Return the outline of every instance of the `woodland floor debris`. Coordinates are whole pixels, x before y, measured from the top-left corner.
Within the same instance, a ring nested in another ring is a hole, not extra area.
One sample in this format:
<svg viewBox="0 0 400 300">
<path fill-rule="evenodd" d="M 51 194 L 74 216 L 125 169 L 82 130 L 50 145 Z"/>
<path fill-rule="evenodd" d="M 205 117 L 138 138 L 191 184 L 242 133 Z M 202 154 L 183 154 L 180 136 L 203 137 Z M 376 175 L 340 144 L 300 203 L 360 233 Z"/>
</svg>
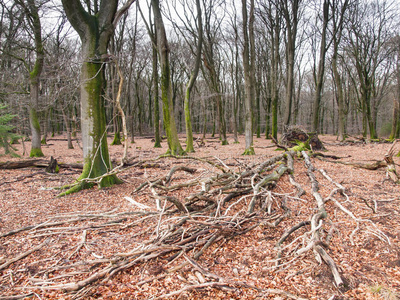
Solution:
<svg viewBox="0 0 400 300">
<path fill-rule="evenodd" d="M 244 143 L 222 146 L 207 141 L 196 149 L 195 158 L 157 157 L 165 152 L 167 148 L 153 149 L 151 140 L 136 138 L 136 143 L 130 145 L 127 159 L 146 162 L 139 167 L 132 166 L 118 173 L 124 184 L 101 190 L 95 188 L 57 199 L 58 191 L 51 188 L 72 183 L 79 175 L 79 170 L 61 168 L 59 173 L 52 174 L 34 169 L 0 170 L 3 180 L 9 183 L 0 185 L 0 299 L 8 297 L 39 297 L 43 299 L 166 299 L 399 299 L 400 284 L 400 186 L 386 179 L 386 169 L 367 170 L 317 159 L 307 154 L 277 152 L 269 140 L 255 139 L 256 156 L 248 157 L 240 156 Z M 391 144 L 369 144 L 341 145 L 331 136 L 320 136 L 328 151 L 323 154 L 339 157 L 343 163 L 369 163 L 383 159 Z M 49 140 L 53 144 L 43 148 L 47 161 L 52 155 L 59 163 L 80 164 L 82 160 L 79 148 L 67 151 L 66 142 Z M 113 159 L 122 156 L 123 146 L 110 146 Z M 399 164 L 399 158 L 393 157 L 394 165 Z"/>
</svg>

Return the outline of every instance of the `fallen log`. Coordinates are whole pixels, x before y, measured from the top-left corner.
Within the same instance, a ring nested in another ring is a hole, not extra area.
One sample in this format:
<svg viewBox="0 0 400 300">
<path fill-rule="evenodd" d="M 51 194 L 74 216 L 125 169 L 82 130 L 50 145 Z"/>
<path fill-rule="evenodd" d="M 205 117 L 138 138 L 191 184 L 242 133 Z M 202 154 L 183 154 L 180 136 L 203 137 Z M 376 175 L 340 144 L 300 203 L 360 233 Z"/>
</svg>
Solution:
<svg viewBox="0 0 400 300">
<path fill-rule="evenodd" d="M 15 169 L 28 168 L 32 167 L 41 168 L 47 168 L 49 167 L 49 163 L 47 160 L 43 159 L 28 159 L 24 160 L 12 161 L 4 162 L 0 162 L 0 169 L 9 169 L 7 170 Z M 58 163 L 58 166 L 61 168 L 84 169 L 82 164 L 74 163 Z"/>
</svg>

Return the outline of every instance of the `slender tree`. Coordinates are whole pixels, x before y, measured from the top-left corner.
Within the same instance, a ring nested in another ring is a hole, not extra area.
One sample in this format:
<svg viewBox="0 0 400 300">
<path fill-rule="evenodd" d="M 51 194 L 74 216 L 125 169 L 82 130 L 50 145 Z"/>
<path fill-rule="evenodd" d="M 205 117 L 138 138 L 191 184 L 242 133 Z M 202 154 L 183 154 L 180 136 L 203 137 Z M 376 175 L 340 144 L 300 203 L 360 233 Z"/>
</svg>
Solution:
<svg viewBox="0 0 400 300">
<path fill-rule="evenodd" d="M 396 15 L 391 7 L 392 3 L 374 1 L 365 3 L 356 3 L 359 5 L 353 7 L 351 25 L 348 35 L 348 53 L 355 71 L 359 88 L 361 108 L 363 119 L 363 136 L 366 137 L 368 129 L 370 139 L 377 139 L 376 122 L 376 117 L 377 111 L 382 99 L 382 92 L 387 86 L 388 82 L 387 78 L 390 68 L 385 67 L 385 62 L 390 55 L 391 48 L 386 44 L 392 37 L 391 28 L 396 17 Z"/>
<path fill-rule="evenodd" d="M 286 126 L 290 125 L 291 119 L 293 98 L 294 82 L 295 52 L 296 54 L 296 43 L 299 21 L 301 14 L 301 8 L 302 0 L 280 0 L 280 9 L 283 15 L 285 21 L 286 31 L 286 37 L 285 41 L 286 43 L 286 92 L 284 106 L 284 111 L 283 124 Z"/>
<path fill-rule="evenodd" d="M 191 117 L 190 106 L 190 100 L 191 92 L 195 84 L 199 71 L 201 62 L 201 58 L 203 38 L 202 12 L 201 7 L 200 0 L 196 0 L 197 18 L 197 42 L 195 64 L 194 68 L 190 76 L 190 78 L 186 88 L 184 103 L 185 120 L 186 130 L 186 152 L 194 152 L 193 141 L 193 137 Z"/>
<path fill-rule="evenodd" d="M 268 36 L 266 37 L 268 46 L 270 47 L 270 70 L 268 73 L 267 83 L 269 86 L 271 101 L 271 136 L 277 139 L 278 129 L 278 114 L 280 95 L 280 73 L 281 57 L 280 53 L 281 37 L 281 32 L 283 20 L 279 8 L 279 0 L 275 0 L 261 5 L 263 9 L 259 14 L 262 21 L 267 28 Z"/>
<path fill-rule="evenodd" d="M 331 65 L 333 76 L 334 81 L 336 89 L 336 99 L 338 107 L 338 137 L 339 141 L 344 141 L 346 137 L 346 132 L 345 128 L 346 120 L 346 111 L 343 88 L 342 80 L 340 72 L 339 73 L 338 62 L 339 46 L 341 42 L 342 38 L 343 31 L 346 18 L 346 11 L 348 10 L 349 0 L 335 0 L 331 2 L 332 18 L 332 36 L 333 48 L 332 52 Z"/>
<path fill-rule="evenodd" d="M 312 131 L 317 132 L 319 131 L 320 117 L 320 109 L 325 73 L 325 59 L 328 48 L 327 41 L 327 31 L 329 18 L 330 0 L 323 0 L 323 7 L 322 16 L 323 14 L 322 23 L 322 27 L 319 58 L 318 67 L 317 72 L 314 68 L 314 79 L 316 88 L 313 106 L 313 116 Z"/>
<path fill-rule="evenodd" d="M 218 35 L 221 31 L 222 22 L 223 18 L 217 18 L 215 15 L 218 6 L 222 5 L 225 1 L 211 0 L 203 0 L 204 12 L 204 28 L 203 61 L 204 65 L 203 72 L 209 85 L 210 89 L 215 95 L 215 107 L 214 114 L 215 112 L 219 133 L 219 137 L 223 146 L 228 144 L 226 133 L 225 108 L 224 105 L 221 90 L 222 90 L 218 64 L 220 63 L 217 58 L 217 46 Z M 208 76 L 205 75 L 205 70 L 206 68 Z M 214 127 L 213 132 L 214 134 Z"/>
<path fill-rule="evenodd" d="M 168 152 L 173 155 L 182 155 L 184 152 L 181 146 L 178 136 L 174 114 L 173 103 L 173 95 L 171 77 L 171 73 L 169 57 L 170 50 L 161 13 L 159 0 L 151 0 L 156 28 L 157 38 L 157 45 L 160 64 L 161 72 L 161 95 L 163 106 L 163 110 L 164 128 L 166 132 L 168 144 Z"/>
<path fill-rule="evenodd" d="M 29 69 L 30 93 L 29 114 L 29 118 L 32 138 L 31 139 L 31 146 L 30 157 L 40 157 L 44 155 L 41 149 L 41 137 L 40 124 L 37 111 L 39 106 L 39 101 L 40 79 L 44 64 L 44 47 L 42 37 L 42 32 L 41 23 L 39 15 L 39 5 L 33 0 L 16 0 L 16 3 L 23 9 L 28 26 L 34 39 L 35 62 L 33 68 Z M 27 64 L 25 65 L 29 68 Z"/>
<path fill-rule="evenodd" d="M 253 109 L 252 111 L 255 92 L 255 53 L 254 28 L 254 0 L 250 0 L 250 12 L 248 17 L 247 6 L 247 0 L 242 0 L 243 35 L 244 42 L 243 45 L 243 61 L 245 80 L 245 148 L 244 155 L 253 155 L 255 154 L 253 146 L 253 124 L 252 119 Z"/>
<path fill-rule="evenodd" d="M 393 99 L 393 103 L 392 124 L 391 131 L 389 139 L 393 140 L 400 137 L 400 36 L 396 35 L 389 43 L 390 47 L 393 48 L 393 58 L 395 66 L 395 85 Z"/>
</svg>

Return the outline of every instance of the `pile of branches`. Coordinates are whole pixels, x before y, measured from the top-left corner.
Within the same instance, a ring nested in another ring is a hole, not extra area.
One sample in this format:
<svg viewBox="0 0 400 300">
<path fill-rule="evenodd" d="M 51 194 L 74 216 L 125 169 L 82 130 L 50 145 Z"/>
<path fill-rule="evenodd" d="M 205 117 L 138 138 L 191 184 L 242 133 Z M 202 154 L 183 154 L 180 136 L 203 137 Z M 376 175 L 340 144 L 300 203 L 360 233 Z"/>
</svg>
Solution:
<svg viewBox="0 0 400 300">
<path fill-rule="evenodd" d="M 32 241 L 32 248 L 0 263 L 0 286 L 11 287 L 16 280 L 27 293 L 20 296 L 26 296 L 41 290 L 56 290 L 76 293 L 77 298 L 93 293 L 97 284 L 108 280 L 119 273 L 139 265 L 159 259 L 167 263 L 140 282 L 135 283 L 139 286 L 167 276 L 188 266 L 196 271 L 199 283 L 186 285 L 183 289 L 158 296 L 164 298 L 182 293 L 189 290 L 212 287 L 222 289 L 249 288 L 264 294 L 278 294 L 293 299 L 302 299 L 288 292 L 277 289 L 261 289 L 248 283 L 221 277 L 199 264 L 197 260 L 212 246 L 217 247 L 257 228 L 276 229 L 283 221 L 291 216 L 291 208 L 287 203 L 289 198 L 302 200 L 305 190 L 294 180 L 294 159 L 299 153 L 288 151 L 259 163 L 230 166 L 218 158 L 209 159 L 201 158 L 164 156 L 156 160 L 174 159 L 175 166 L 166 174 L 154 177 L 146 176 L 146 180 L 127 198 L 138 211 L 120 213 L 110 212 L 62 215 L 53 217 L 44 223 L 22 228 L 0 235 L 1 243 L 11 245 L 10 237 L 23 234 Z M 330 267 L 336 287 L 344 289 L 344 282 L 333 259 L 326 252 L 333 232 L 326 229 L 327 211 L 324 204 L 329 199 L 358 223 L 353 235 L 361 228 L 361 224 L 369 223 L 357 218 L 334 198 L 337 193 L 346 198 L 345 188 L 331 179 L 325 171 L 315 169 L 307 153 L 302 151 L 303 164 L 308 176 L 315 209 L 305 220 L 286 230 L 276 244 L 276 265 L 287 265 L 311 252 L 317 261 L 326 263 Z M 129 236 L 135 243 L 128 246 L 131 250 L 119 253 L 111 253 L 109 257 L 97 256 L 93 259 L 84 255 L 85 251 L 92 254 L 86 233 L 120 232 L 122 239 L 126 229 L 141 226 L 136 236 Z M 12 266 L 40 249 L 47 259 L 43 267 L 26 267 L 29 276 L 25 277 Z M 319 192 L 319 185 L 315 175 L 316 171 L 320 173 L 335 186 L 327 198 L 323 198 Z M 297 192 L 286 194 L 275 193 L 274 188 L 285 175 Z M 134 200 L 139 193 L 155 199 L 158 208 Z M 62 246 L 58 237 L 62 235 L 75 234 L 76 244 L 71 247 L 69 240 Z M 189 173 L 192 179 L 188 181 L 176 175 L 182 172 Z M 375 227 L 375 233 L 383 240 L 388 238 Z M 302 227 L 308 228 L 306 233 L 294 237 Z M 289 237 L 293 237 L 291 243 L 286 244 Z M 178 191 L 182 191 L 183 196 L 176 196 Z M 76 235 L 82 231 L 80 241 Z"/>
</svg>

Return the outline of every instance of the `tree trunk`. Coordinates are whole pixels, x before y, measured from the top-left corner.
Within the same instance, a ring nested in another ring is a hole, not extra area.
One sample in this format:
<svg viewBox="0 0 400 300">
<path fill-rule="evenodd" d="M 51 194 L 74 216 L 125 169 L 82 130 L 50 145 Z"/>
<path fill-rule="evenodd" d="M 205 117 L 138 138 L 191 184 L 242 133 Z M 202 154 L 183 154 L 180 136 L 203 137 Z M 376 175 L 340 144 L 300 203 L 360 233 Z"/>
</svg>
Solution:
<svg viewBox="0 0 400 300">
<path fill-rule="evenodd" d="M 254 82 L 255 78 L 254 65 L 254 26 L 253 28 L 254 20 L 254 0 L 250 0 L 250 12 L 249 23 L 248 21 L 247 4 L 247 0 L 242 0 L 243 33 L 244 37 L 243 54 L 243 62 L 245 81 L 245 148 L 244 155 L 253 155 L 255 154 L 253 146 L 253 137 L 252 106 L 252 102 L 254 98 Z"/>
<path fill-rule="evenodd" d="M 321 40 L 320 49 L 320 55 L 319 59 L 318 72 L 315 77 L 316 88 L 314 101 L 313 108 L 313 117 L 312 132 L 320 132 L 318 127 L 320 119 L 320 106 L 322 95 L 322 90 L 324 81 L 325 67 L 325 58 L 327 49 L 326 48 L 326 33 L 328 24 L 329 16 L 329 0 L 324 0 L 323 7 L 323 24 Z"/>
<path fill-rule="evenodd" d="M 36 60 L 33 68 L 30 72 L 30 94 L 29 117 L 30 126 L 32 135 L 30 157 L 42 157 L 44 155 L 41 149 L 41 136 L 39 119 L 37 113 L 37 109 L 39 105 L 39 91 L 40 77 L 43 69 L 44 61 L 44 50 L 41 33 L 41 24 L 38 11 L 38 7 L 35 5 L 34 0 L 27 0 L 27 5 L 21 1 L 21 4 L 25 10 L 26 18 L 33 32 L 35 47 Z"/>
<path fill-rule="evenodd" d="M 161 95 L 163 106 L 163 111 L 164 127 L 166 132 L 169 150 L 167 151 L 173 155 L 182 155 L 184 152 L 179 141 L 174 114 L 172 93 L 171 73 L 169 59 L 169 51 L 170 51 L 162 18 L 159 0 L 152 0 L 152 5 L 155 22 L 156 25 L 158 49 L 161 69 Z"/>
<path fill-rule="evenodd" d="M 198 22 L 197 27 L 198 25 L 198 41 L 196 51 L 196 57 L 195 66 L 188 83 L 185 94 L 184 105 L 185 120 L 186 130 L 186 152 L 191 153 L 189 152 L 194 152 L 193 141 L 193 136 L 191 119 L 190 108 L 190 95 L 196 80 L 200 67 L 203 38 L 202 17 L 202 13 L 201 9 L 200 0 L 196 0 L 197 16 Z"/>
<path fill-rule="evenodd" d="M 69 125 L 68 119 L 64 108 L 62 108 L 62 113 L 63 119 L 66 129 L 68 145 L 68 149 L 72 149 L 74 148 L 72 142 L 71 135 L 71 131 Z"/>
<path fill-rule="evenodd" d="M 154 130 L 155 140 L 154 147 L 157 148 L 161 148 L 161 141 L 160 124 L 159 101 L 159 88 L 158 84 L 159 79 L 158 72 L 158 66 L 157 43 L 157 37 L 154 33 L 154 38 L 155 46 L 154 44 L 152 50 L 153 80 L 153 88 L 154 110 Z"/>
<path fill-rule="evenodd" d="M 294 68 L 296 45 L 297 30 L 299 14 L 299 7 L 302 0 L 294 0 L 292 1 L 282 1 L 283 16 L 284 16 L 286 23 L 286 87 L 286 92 L 284 108 L 284 114 L 283 123 L 286 127 L 291 123 L 292 104 L 293 100 L 294 78 Z"/>
<path fill-rule="evenodd" d="M 82 43 L 82 55 L 83 63 L 81 69 L 81 126 L 83 147 L 84 163 L 84 167 L 81 175 L 79 178 L 80 184 L 62 194 L 63 195 L 91 186 L 92 184 L 85 181 L 86 178 L 99 178 L 98 183 L 98 187 L 105 187 L 121 182 L 115 175 L 106 175 L 111 170 L 112 166 L 108 150 L 106 124 L 105 105 L 104 101 L 105 89 L 105 59 L 107 59 L 107 49 L 112 34 L 119 19 L 135 0 L 130 0 L 123 5 L 117 12 L 118 0 L 110 0 L 101 4 L 100 10 L 92 14 L 86 11 L 79 0 L 61 0 L 68 19 L 79 35 Z"/>
<path fill-rule="evenodd" d="M 400 96 L 400 49 L 398 48 L 397 51 L 398 51 L 397 55 L 396 68 L 396 81 L 397 79 L 396 88 L 396 92 L 393 99 L 393 114 L 392 127 L 391 131 L 390 138 L 391 139 L 399 138 L 399 134 L 398 130 L 400 127 Z M 400 47 L 399 43 L 397 46 L 398 47 Z"/>
</svg>

